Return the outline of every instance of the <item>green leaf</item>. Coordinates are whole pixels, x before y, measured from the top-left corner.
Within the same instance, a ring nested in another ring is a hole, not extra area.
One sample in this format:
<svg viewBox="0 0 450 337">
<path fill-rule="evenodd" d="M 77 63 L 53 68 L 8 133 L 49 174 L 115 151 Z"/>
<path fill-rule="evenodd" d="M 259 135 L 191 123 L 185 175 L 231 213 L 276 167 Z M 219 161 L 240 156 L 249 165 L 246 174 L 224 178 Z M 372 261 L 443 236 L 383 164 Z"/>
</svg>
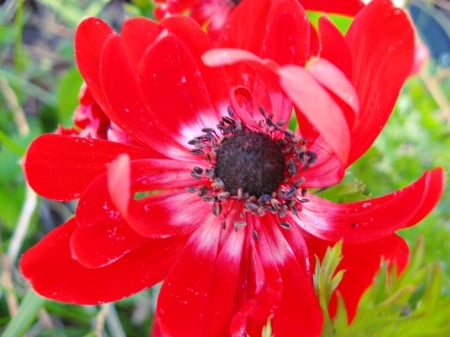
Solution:
<svg viewBox="0 0 450 337">
<path fill-rule="evenodd" d="M 332 321 L 328 311 L 328 305 L 334 291 L 341 281 L 344 274 L 343 270 L 336 273 L 337 267 L 342 259 L 342 240 L 332 247 L 328 247 L 324 257 L 321 262 L 316 256 L 316 265 L 315 272 L 313 277 L 315 290 L 324 316 L 324 324 L 322 333 L 322 337 L 329 337 L 333 336 L 333 330 L 334 330 Z"/>
</svg>

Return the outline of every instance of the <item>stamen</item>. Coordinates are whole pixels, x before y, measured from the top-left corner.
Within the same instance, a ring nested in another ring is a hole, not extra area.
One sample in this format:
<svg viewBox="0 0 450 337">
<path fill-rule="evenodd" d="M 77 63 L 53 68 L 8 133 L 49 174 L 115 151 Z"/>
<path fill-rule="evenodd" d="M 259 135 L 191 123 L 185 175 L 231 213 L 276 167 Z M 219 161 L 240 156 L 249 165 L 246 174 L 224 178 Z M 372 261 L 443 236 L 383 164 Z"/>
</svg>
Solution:
<svg viewBox="0 0 450 337">
<path fill-rule="evenodd" d="M 261 132 L 249 131 L 228 107 L 226 115 L 222 117 L 216 128 L 205 127 L 201 129 L 201 134 L 188 142 L 193 148 L 190 153 L 204 156 L 207 167 L 194 166 L 191 171 L 191 176 L 197 180 L 203 179 L 210 182 L 200 187 L 193 186 L 186 189 L 191 193 L 197 193 L 200 198 L 206 202 L 210 202 L 213 215 L 222 217 L 225 227 L 227 214 L 223 209 L 225 202 L 234 201 L 242 202 L 242 220 L 234 220 L 234 228 L 237 230 L 247 225 L 245 218 L 248 213 L 263 217 L 268 211 L 279 219 L 285 219 L 288 211 L 298 217 L 298 212 L 302 204 L 309 201 L 306 188 L 302 187 L 306 179 L 298 175 L 307 169 L 317 161 L 317 154 L 308 149 L 307 141 L 285 127 L 286 121 L 273 121 L 274 115 L 267 113 L 264 109 L 260 109 L 262 118 L 258 123 L 261 128 Z M 281 220 L 280 226 L 286 229 L 292 228 L 290 224 Z M 253 230 L 252 234 L 256 241 L 258 237 L 257 232 Z M 278 167 L 275 171 L 271 171 L 274 167 Z"/>
</svg>

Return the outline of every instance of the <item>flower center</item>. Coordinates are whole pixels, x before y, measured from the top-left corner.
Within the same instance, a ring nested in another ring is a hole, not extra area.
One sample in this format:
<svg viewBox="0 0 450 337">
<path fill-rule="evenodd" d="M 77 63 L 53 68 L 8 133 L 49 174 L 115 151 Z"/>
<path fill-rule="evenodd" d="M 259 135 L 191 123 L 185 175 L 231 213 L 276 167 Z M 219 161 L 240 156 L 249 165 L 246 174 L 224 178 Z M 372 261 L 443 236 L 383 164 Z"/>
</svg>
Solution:
<svg viewBox="0 0 450 337">
<path fill-rule="evenodd" d="M 258 197 L 264 194 L 270 194 L 275 191 L 284 178 L 285 160 L 280 145 L 264 134 L 250 131 L 242 131 L 223 139 L 216 153 L 215 175 L 223 181 L 225 190 L 231 194 L 236 196 L 244 193 Z"/>
</svg>

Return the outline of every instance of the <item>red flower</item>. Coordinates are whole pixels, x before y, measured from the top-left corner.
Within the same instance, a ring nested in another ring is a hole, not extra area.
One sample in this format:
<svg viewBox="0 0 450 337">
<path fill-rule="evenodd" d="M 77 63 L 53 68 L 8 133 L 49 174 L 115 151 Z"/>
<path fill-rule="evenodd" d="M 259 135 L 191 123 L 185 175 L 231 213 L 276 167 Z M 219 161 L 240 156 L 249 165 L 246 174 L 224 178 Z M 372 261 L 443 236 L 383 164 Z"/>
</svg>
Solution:
<svg viewBox="0 0 450 337">
<path fill-rule="evenodd" d="M 223 46 L 237 48 L 229 56 L 246 61 L 224 66 L 208 67 L 201 60 L 212 44 L 199 26 L 188 17 L 170 17 L 159 24 L 143 18 L 126 20 L 119 36 L 99 18 L 86 19 L 77 29 L 75 47 L 78 66 L 96 102 L 106 114 L 133 142 L 124 142 L 49 134 L 38 137 L 29 147 L 24 164 L 27 180 L 38 193 L 57 200 L 80 199 L 74 216 L 25 253 L 21 261 L 22 272 L 40 294 L 63 302 L 94 304 L 121 299 L 164 280 L 158 300 L 157 317 L 161 331 L 168 336 L 260 336 L 262 326 L 271 318 L 274 336 L 319 336 L 323 318 L 311 284 L 316 254 L 321 256 L 325 247 L 343 239 L 345 277 L 339 289 L 352 316 L 361 293 L 369 285 L 383 257 L 403 267 L 407 260 L 408 247 L 394 232 L 417 223 L 435 206 L 444 186 L 441 168 L 427 172 L 412 185 L 386 196 L 354 203 L 337 204 L 321 199 L 309 189 L 338 183 L 347 167 L 367 150 L 385 123 L 412 63 L 413 35 L 407 17 L 384 0 L 377 0 L 360 12 L 345 38 L 326 20 L 320 27 L 320 57 L 302 68 L 313 52 L 309 45 L 310 25 L 299 2 L 291 0 L 248 0 L 233 13 Z M 287 129 L 293 103 L 300 126 L 294 133 Z M 204 56 L 208 63 L 222 63 L 224 54 L 219 49 Z M 239 18 L 247 13 L 247 29 Z"/>
<path fill-rule="evenodd" d="M 155 0 L 161 4 L 155 9 L 155 16 L 160 19 L 171 14 L 180 14 L 189 11 L 189 15 L 197 21 L 201 25 L 206 25 L 210 36 L 217 37 L 226 24 L 228 18 L 236 6 L 243 2 L 242 0 Z M 331 0 L 300 0 L 300 2 L 305 9 L 317 11 L 322 11 L 331 13 L 335 13 L 354 16 L 364 5 L 361 0 L 343 0 L 339 1 Z"/>
</svg>

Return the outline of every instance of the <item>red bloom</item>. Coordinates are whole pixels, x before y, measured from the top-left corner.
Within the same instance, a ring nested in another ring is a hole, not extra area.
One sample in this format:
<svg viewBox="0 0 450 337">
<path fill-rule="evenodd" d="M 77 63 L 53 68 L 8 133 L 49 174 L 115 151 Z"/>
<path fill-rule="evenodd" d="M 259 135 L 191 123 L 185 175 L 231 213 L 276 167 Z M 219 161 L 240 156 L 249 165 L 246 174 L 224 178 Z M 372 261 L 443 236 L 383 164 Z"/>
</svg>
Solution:
<svg viewBox="0 0 450 337">
<path fill-rule="evenodd" d="M 215 67 L 206 66 L 201 58 L 212 45 L 200 27 L 188 17 L 170 17 L 158 23 L 141 18 L 126 20 L 119 36 L 99 18 L 86 19 L 77 29 L 75 47 L 78 66 L 92 94 L 104 113 L 134 142 L 128 143 L 51 134 L 38 137 L 29 147 L 24 164 L 28 183 L 42 195 L 59 200 L 80 199 L 75 215 L 23 255 L 20 268 L 41 295 L 72 303 L 94 304 L 120 299 L 164 280 L 156 309 L 160 330 L 168 336 L 260 336 L 262 326 L 271 318 L 274 336 L 319 336 L 323 318 L 311 284 L 315 253 L 321 256 L 325 247 L 343 239 L 345 277 L 339 289 L 352 316 L 362 291 L 369 285 L 383 257 L 403 267 L 407 261 L 408 247 L 394 232 L 417 223 L 435 206 L 443 188 L 442 169 L 430 170 L 409 187 L 383 197 L 347 204 L 333 204 L 310 192 L 310 188 L 323 187 L 339 182 L 347 166 L 367 150 L 385 123 L 412 63 L 413 35 L 407 17 L 384 0 L 377 0 L 360 12 L 345 38 L 325 19 L 319 29 L 321 58 L 302 67 L 313 54 L 309 43 L 310 25 L 299 2 L 291 0 L 248 0 L 233 13 L 222 46 L 242 49 L 230 53 L 230 65 L 222 66 L 224 50 L 209 51 L 203 58 Z M 293 133 L 286 128 L 294 105 L 300 128 Z"/>
<path fill-rule="evenodd" d="M 201 25 L 207 25 L 207 29 L 210 34 L 215 37 L 220 34 L 226 23 L 228 18 L 236 6 L 240 4 L 244 0 L 155 0 L 161 4 L 155 9 L 155 16 L 160 19 L 168 15 L 175 14 L 180 14 L 189 11 L 189 15 L 197 21 Z M 354 16 L 364 5 L 361 0 L 342 0 L 338 1 L 332 0 L 300 0 L 300 4 L 306 9 Z"/>
</svg>

